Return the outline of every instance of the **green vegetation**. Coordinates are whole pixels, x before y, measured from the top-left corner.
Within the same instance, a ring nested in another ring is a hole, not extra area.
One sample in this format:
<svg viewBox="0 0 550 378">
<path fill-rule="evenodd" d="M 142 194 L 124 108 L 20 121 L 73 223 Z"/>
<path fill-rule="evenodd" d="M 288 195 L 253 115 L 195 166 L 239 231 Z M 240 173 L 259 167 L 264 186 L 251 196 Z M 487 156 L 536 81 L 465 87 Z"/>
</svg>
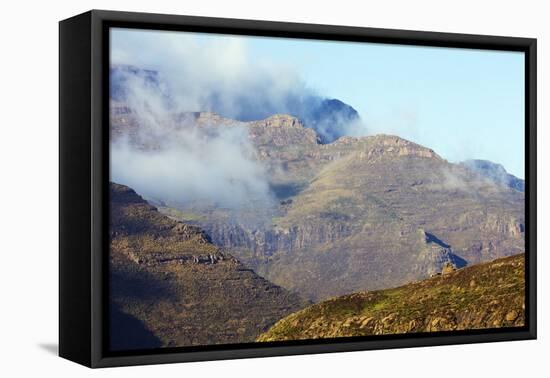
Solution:
<svg viewBox="0 0 550 378">
<path fill-rule="evenodd" d="M 257 340 L 262 342 L 269 341 L 344 337 L 418 332 L 427 332 L 485 328 L 516 327 L 523 326 L 525 321 L 524 308 L 525 293 L 524 270 L 524 254 L 495 260 L 491 262 L 465 268 L 446 274 L 392 289 L 357 293 L 327 300 L 290 315 L 276 323 L 269 331 L 261 335 Z"/>
</svg>

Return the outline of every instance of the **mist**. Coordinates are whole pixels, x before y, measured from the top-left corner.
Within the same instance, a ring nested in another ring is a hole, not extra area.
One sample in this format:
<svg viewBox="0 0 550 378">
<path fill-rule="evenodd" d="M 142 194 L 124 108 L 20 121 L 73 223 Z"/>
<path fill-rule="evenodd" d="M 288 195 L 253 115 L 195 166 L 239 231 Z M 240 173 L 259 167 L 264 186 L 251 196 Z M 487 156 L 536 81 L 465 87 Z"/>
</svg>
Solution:
<svg viewBox="0 0 550 378">
<path fill-rule="evenodd" d="M 112 94 L 113 99 L 124 98 L 128 95 L 125 88 L 130 76 L 138 74 L 147 79 L 150 87 L 162 93 L 171 112 L 192 112 L 207 111 L 217 113 L 225 117 L 241 121 L 249 121 L 263 119 L 275 114 L 289 114 L 300 118 L 306 126 L 315 129 L 323 143 L 329 143 L 344 135 L 366 135 L 367 130 L 354 108 L 341 102 L 319 94 L 305 83 L 292 63 L 290 56 L 287 65 L 272 61 L 252 52 L 247 46 L 245 38 L 225 35 L 207 36 L 192 33 L 114 29 L 111 33 L 111 79 L 113 83 Z"/>
<path fill-rule="evenodd" d="M 248 138 L 248 131 L 238 123 L 221 127 L 200 128 L 193 124 L 192 120 L 179 117 L 173 105 L 173 99 L 164 92 L 162 86 L 151 80 L 149 73 L 132 74 L 125 78 L 124 85 L 126 97 L 125 102 L 139 126 L 126 135 L 111 139 L 111 180 L 118 183 L 128 185 L 147 198 L 182 205 L 198 201 L 214 206 L 235 209 L 251 206 L 271 206 L 274 202 L 269 186 L 269 179 L 264 168 L 255 158 L 255 150 Z"/>
<path fill-rule="evenodd" d="M 182 205 L 191 201 L 204 201 L 221 207 L 234 208 L 260 203 L 264 206 L 272 200 L 267 178 L 262 167 L 247 156 L 241 144 L 245 137 L 236 129 L 207 140 L 197 133 L 193 134 L 179 135 L 170 142 L 155 150 L 138 150 L 124 139 L 113 142 L 111 146 L 111 175 L 113 181 L 125 184 L 137 190 L 146 197 L 165 202 L 170 202 Z"/>
</svg>

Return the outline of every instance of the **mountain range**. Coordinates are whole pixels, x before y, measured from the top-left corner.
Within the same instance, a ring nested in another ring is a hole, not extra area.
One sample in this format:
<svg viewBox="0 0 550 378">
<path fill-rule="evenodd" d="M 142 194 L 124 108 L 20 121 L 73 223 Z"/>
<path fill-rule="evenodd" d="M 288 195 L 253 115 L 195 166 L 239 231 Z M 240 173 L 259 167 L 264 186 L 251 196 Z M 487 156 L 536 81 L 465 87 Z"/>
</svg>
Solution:
<svg viewBox="0 0 550 378">
<path fill-rule="evenodd" d="M 315 130 L 309 128 L 298 118 L 284 114 L 274 115 L 261 120 L 246 122 L 226 118 L 210 112 L 176 114 L 167 129 L 200 129 L 207 135 L 212 131 L 235 128 L 244 129 L 254 148 L 253 159 L 261 164 L 268 173 L 270 190 L 276 201 L 274 206 L 264 208 L 255 204 L 244 210 L 218 207 L 211 203 L 179 203 L 156 198 L 149 198 L 163 213 L 175 219 L 198 226 L 208 234 L 214 244 L 227 249 L 245 265 L 272 282 L 313 301 L 357 291 L 392 287 L 429 276 L 439 271 L 449 262 L 458 268 L 524 252 L 524 192 L 506 182 L 498 181 L 468 164 L 453 164 L 442 158 L 433 150 L 392 135 L 380 135 L 360 137 L 343 136 L 330 143 L 321 140 Z M 112 103 L 111 137 L 114 141 L 124 135 L 129 136 L 130 144 L 141 123 L 122 103 Z M 159 147 L 137 146 L 144 149 Z"/>
</svg>

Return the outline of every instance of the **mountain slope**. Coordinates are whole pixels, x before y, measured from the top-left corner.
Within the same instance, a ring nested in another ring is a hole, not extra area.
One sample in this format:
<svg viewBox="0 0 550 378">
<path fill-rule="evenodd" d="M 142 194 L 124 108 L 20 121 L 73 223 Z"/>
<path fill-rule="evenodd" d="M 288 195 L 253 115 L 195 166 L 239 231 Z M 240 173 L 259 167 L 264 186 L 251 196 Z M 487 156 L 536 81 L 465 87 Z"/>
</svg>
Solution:
<svg viewBox="0 0 550 378">
<path fill-rule="evenodd" d="M 303 307 L 306 303 L 298 297 L 260 277 L 229 254 L 212 244 L 206 234 L 197 227 L 174 221 L 161 214 L 128 187 L 111 183 L 111 251 L 110 255 L 111 293 L 111 345 L 113 349 L 144 348 L 251 342 L 277 320 L 289 313 Z"/>
<path fill-rule="evenodd" d="M 173 129 L 198 128 L 208 137 L 210 131 L 234 127 L 245 131 L 254 151 L 249 157 L 266 169 L 269 189 L 275 200 L 266 205 L 255 203 L 244 210 L 216 206 L 210 203 L 181 203 L 159 200 L 159 209 L 174 218 L 200 227 L 211 237 L 214 244 L 229 249 L 239 260 L 270 281 L 315 301 L 351 292 L 392 287 L 429 276 L 438 271 L 448 262 L 460 267 L 519 253 L 524 250 L 524 193 L 487 179 L 463 165 L 451 164 L 430 149 L 395 136 L 381 135 L 358 137 L 342 137 L 331 143 L 321 143 L 319 136 L 295 117 L 279 114 L 257 121 L 241 122 L 225 118 L 213 113 L 201 112 L 181 114 L 164 130 L 169 135 Z M 112 139 L 135 134 L 140 122 L 121 111 L 112 115 Z"/>
<path fill-rule="evenodd" d="M 524 308 L 525 293 L 524 270 L 524 255 L 520 254 L 452 272 L 397 288 L 370 292 L 362 292 L 331 299 L 314 305 L 290 315 L 276 323 L 270 330 L 259 337 L 258 341 L 274 341 L 406 333 L 523 326 L 525 321 Z"/>
<path fill-rule="evenodd" d="M 308 138 L 288 139 L 284 142 L 269 143 L 273 127 L 261 126 L 262 142 L 257 145 L 261 161 L 272 170 L 272 185 L 280 199 L 280 206 L 274 213 L 271 227 L 256 228 L 246 224 L 230 224 L 219 212 L 209 213 L 197 223 L 207 231 L 215 243 L 233 249 L 239 258 L 271 281 L 315 300 L 365 289 L 369 290 L 395 286 L 428 276 L 441 270 L 445 263 L 450 262 L 459 267 L 519 253 L 523 251 L 524 194 L 494 183 L 463 167 L 448 162 L 429 149 L 395 136 L 383 135 L 356 138 L 344 137 L 331 144 L 320 145 Z M 444 244 L 428 243 L 425 235 L 431 235 Z M 257 135 L 259 126 L 249 126 L 251 135 Z M 201 208 L 194 208 L 193 213 L 202 214 Z"/>
<path fill-rule="evenodd" d="M 278 248 L 262 265 L 256 266 L 258 272 L 276 283 L 285 283 L 286 287 L 305 294 L 315 300 L 360 290 L 390 287 L 428 276 L 440 270 L 448 261 L 459 267 L 518 253 L 523 250 L 523 194 L 478 179 L 475 175 L 440 158 L 432 151 L 399 138 L 388 136 L 376 136 L 354 140 L 357 150 L 324 166 L 306 188 L 292 198 L 292 202 L 274 222 L 275 231 L 270 237 Z M 445 245 L 427 242 L 426 234 L 432 235 Z"/>
</svg>

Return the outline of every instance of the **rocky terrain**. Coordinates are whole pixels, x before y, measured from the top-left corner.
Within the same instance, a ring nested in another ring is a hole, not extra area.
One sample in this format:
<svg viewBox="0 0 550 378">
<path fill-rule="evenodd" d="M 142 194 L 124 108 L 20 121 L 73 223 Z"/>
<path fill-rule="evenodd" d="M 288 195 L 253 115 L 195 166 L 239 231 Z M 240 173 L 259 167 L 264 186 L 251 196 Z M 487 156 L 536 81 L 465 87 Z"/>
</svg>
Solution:
<svg viewBox="0 0 550 378">
<path fill-rule="evenodd" d="M 211 243 L 210 238 L 198 227 L 175 221 L 161 214 L 131 189 L 111 182 L 110 187 L 111 203 L 110 300 L 111 318 L 111 346 L 112 350 L 143 349 L 161 347 L 251 342 L 280 318 L 307 305 L 300 297 L 260 277 L 230 254 Z"/>
<path fill-rule="evenodd" d="M 155 199 L 160 211 L 174 219 L 197 225 L 206 232 L 217 246 L 229 248 L 240 261 L 270 281 L 315 301 L 356 291 L 388 288 L 426 277 L 441 270 L 447 262 L 460 267 L 520 253 L 524 250 L 524 194 L 517 188 L 486 176 L 466 165 L 449 163 L 432 150 L 396 136 L 382 135 L 359 137 L 343 136 L 330 143 L 325 143 L 314 130 L 295 117 L 279 114 L 262 120 L 246 122 L 227 119 L 212 112 L 175 114 L 166 125 L 167 130 L 197 128 L 208 132 L 231 127 L 245 129 L 254 148 L 252 159 L 262 163 L 269 175 L 269 186 L 276 203 L 265 207 L 254 204 L 246 209 L 228 209 L 205 203 L 179 203 Z M 111 114 L 111 139 L 135 135 L 141 124 L 122 103 L 113 102 Z M 153 144 L 142 148 L 159 148 Z"/>
<path fill-rule="evenodd" d="M 446 331 L 506 327 L 522 327 L 525 323 L 525 308 L 524 255 L 521 254 L 457 270 L 452 269 L 428 279 L 392 289 L 356 293 L 331 299 L 314 305 L 290 315 L 279 321 L 268 331 L 257 339 L 262 342 L 305 339 L 347 337 L 404 333 Z"/>
</svg>

